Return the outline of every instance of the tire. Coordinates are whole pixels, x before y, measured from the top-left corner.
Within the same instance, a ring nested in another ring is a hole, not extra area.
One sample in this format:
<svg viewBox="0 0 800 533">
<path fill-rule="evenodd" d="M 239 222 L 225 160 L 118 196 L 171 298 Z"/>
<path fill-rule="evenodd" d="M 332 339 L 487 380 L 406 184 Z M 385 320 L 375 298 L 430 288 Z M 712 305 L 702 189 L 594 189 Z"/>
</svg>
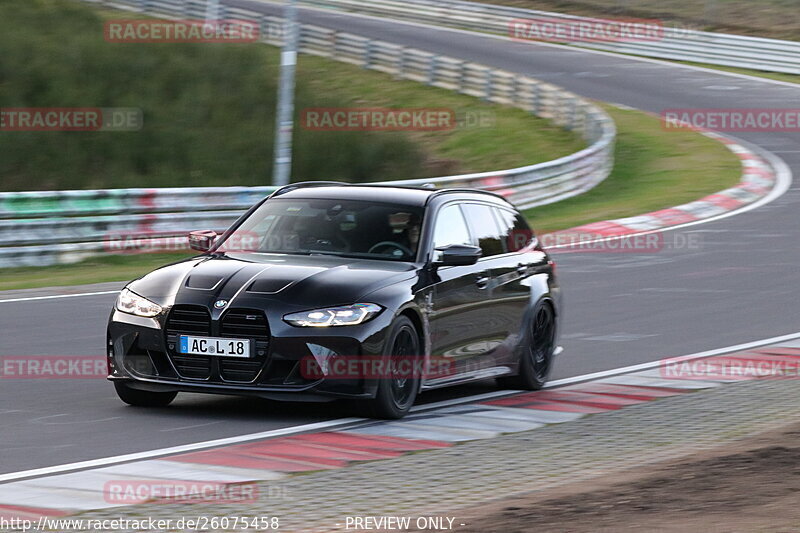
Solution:
<svg viewBox="0 0 800 533">
<path fill-rule="evenodd" d="M 168 405 L 174 400 L 178 393 L 176 392 L 154 392 L 135 389 L 130 387 L 124 383 L 120 382 L 115 382 L 114 384 L 118 397 L 124 402 L 130 405 L 140 407 L 163 407 Z"/>
<path fill-rule="evenodd" d="M 399 419 L 405 416 L 413 405 L 419 390 L 420 378 L 413 369 L 412 376 L 394 377 L 388 374 L 378 381 L 378 386 L 375 398 L 364 402 L 365 414 L 371 418 L 388 419 Z M 420 344 L 418 332 L 412 322 L 406 316 L 401 316 L 394 321 L 390 328 L 383 354 L 387 357 L 396 358 L 416 359 L 420 352 Z"/>
<path fill-rule="evenodd" d="M 556 318 L 554 310 L 551 304 L 545 301 L 538 302 L 530 316 L 525 332 L 526 337 L 520 351 L 519 371 L 518 375 L 498 379 L 498 383 L 505 388 L 528 390 L 539 390 L 545 385 L 550 373 L 556 346 Z"/>
</svg>

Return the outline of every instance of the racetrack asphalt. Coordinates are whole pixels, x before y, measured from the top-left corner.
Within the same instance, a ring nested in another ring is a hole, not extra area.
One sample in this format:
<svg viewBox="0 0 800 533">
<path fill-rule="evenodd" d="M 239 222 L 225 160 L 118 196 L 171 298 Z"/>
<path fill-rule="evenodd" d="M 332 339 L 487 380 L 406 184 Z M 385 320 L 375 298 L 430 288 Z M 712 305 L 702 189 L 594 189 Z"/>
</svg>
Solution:
<svg viewBox="0 0 800 533">
<path fill-rule="evenodd" d="M 555 253 L 566 305 L 562 344 L 565 350 L 557 362 L 553 379 L 580 375 L 799 331 L 800 301 L 795 295 L 800 251 L 794 240 L 800 233 L 797 214 L 800 195 L 794 186 L 780 198 L 756 210 L 679 231 L 700 235 L 698 249 L 670 249 L 648 254 Z M 145 411 L 123 406 L 105 380 L 5 380 L 0 381 L 0 473 L 141 451 L 349 416 L 335 404 L 285 404 L 247 399 L 182 395 L 170 408 Z M 301 20 L 531 75 L 587 97 L 657 113 L 666 108 L 800 108 L 800 88 L 639 59 L 542 44 L 520 43 L 475 34 L 318 11 L 301 10 Z M 105 323 L 114 295 L 105 294 L 62 299 L 0 303 L 0 356 L 43 355 L 102 355 Z M 760 132 L 735 135 L 781 157 L 795 173 L 800 172 L 800 133 Z M 423 395 L 422 402 L 493 390 L 492 383 L 481 384 Z M 227 3 L 277 14 L 275 5 L 237 1 Z"/>
</svg>

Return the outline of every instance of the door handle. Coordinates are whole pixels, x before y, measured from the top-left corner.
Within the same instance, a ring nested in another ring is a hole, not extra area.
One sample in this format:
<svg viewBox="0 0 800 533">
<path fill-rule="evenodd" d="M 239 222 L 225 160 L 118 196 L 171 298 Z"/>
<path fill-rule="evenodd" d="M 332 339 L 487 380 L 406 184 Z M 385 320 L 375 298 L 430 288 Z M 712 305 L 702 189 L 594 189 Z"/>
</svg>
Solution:
<svg viewBox="0 0 800 533">
<path fill-rule="evenodd" d="M 523 276 L 527 275 L 528 269 L 528 265 L 523 264 L 519 264 L 516 269 L 517 273 L 521 276 Z"/>
<path fill-rule="evenodd" d="M 475 282 L 479 289 L 485 289 L 488 285 L 490 279 L 486 272 L 482 272 L 477 275 Z"/>
</svg>

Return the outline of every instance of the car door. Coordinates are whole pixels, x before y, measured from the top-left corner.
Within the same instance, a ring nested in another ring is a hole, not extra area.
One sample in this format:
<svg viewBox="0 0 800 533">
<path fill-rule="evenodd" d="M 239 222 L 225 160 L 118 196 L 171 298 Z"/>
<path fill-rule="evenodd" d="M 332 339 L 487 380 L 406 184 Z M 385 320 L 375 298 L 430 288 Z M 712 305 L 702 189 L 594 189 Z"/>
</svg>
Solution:
<svg viewBox="0 0 800 533">
<path fill-rule="evenodd" d="M 511 276 L 516 274 L 516 264 L 508 257 L 507 248 L 501 233 L 494 207 L 484 203 L 465 203 L 462 207 L 472 235 L 482 252 L 482 256 L 476 265 L 478 271 L 487 281 L 483 290 L 484 300 L 479 327 L 481 331 L 482 341 L 482 350 L 473 354 L 473 360 L 469 362 L 470 367 L 488 368 L 504 366 L 512 360 L 508 341 L 509 331 L 520 323 L 521 310 L 524 306 L 515 301 L 507 301 L 506 285 L 509 281 Z"/>
<path fill-rule="evenodd" d="M 535 245 L 536 240 L 525 219 L 518 213 L 510 209 L 499 207 L 492 207 L 500 230 L 500 237 L 504 252 L 496 258 L 492 271 L 492 283 L 491 307 L 497 316 L 503 317 L 502 323 L 505 327 L 500 333 L 504 338 L 501 351 L 516 360 L 513 355 L 513 347 L 517 345 L 523 324 L 524 314 L 531 302 L 531 284 L 533 277 L 547 267 L 547 255 Z"/>
<path fill-rule="evenodd" d="M 434 366 L 449 373 L 462 374 L 475 370 L 469 366 L 476 356 L 485 350 L 484 308 L 487 303 L 488 276 L 481 265 L 438 267 L 429 305 L 429 317 L 431 328 L 431 353 L 434 360 Z M 453 244 L 463 244 L 474 245 L 474 239 L 470 233 L 459 203 L 449 203 L 440 208 L 434 223 L 432 249 Z M 440 375 L 429 376 L 428 382 L 446 381 L 454 376 Z"/>
</svg>

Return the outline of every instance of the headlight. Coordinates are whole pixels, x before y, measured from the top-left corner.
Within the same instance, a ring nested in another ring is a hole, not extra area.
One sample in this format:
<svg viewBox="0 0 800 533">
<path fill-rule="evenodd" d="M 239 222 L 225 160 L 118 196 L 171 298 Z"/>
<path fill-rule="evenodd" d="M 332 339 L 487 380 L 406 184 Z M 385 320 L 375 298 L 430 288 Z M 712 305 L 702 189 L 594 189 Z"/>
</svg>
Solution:
<svg viewBox="0 0 800 533">
<path fill-rule="evenodd" d="M 118 298 L 116 304 L 116 309 L 122 312 L 143 317 L 154 317 L 162 312 L 162 307 L 152 302 L 147 299 L 136 294 L 127 289 L 123 289 Z"/>
<path fill-rule="evenodd" d="M 355 305 L 320 309 L 309 311 L 290 314 L 284 316 L 284 321 L 294 326 L 303 327 L 319 327 L 342 326 L 356 325 L 361 324 L 371 319 L 382 311 L 381 307 L 375 304 L 361 303 Z"/>
</svg>

